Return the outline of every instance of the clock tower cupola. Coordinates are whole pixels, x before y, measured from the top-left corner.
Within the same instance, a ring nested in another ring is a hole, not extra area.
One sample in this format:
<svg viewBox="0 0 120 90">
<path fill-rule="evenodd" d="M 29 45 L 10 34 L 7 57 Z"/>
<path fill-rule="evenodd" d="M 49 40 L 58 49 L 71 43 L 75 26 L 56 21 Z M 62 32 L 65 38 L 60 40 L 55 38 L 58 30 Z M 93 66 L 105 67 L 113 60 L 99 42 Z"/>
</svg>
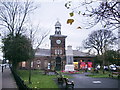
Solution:
<svg viewBox="0 0 120 90">
<path fill-rule="evenodd" d="M 67 36 L 61 34 L 61 24 L 58 20 L 55 24 L 55 34 L 54 35 L 50 35 L 51 45 L 51 69 L 58 70 L 64 70 L 65 64 L 66 64 L 66 60 L 65 45 L 65 40 Z"/>
<path fill-rule="evenodd" d="M 55 35 L 61 35 L 61 25 L 59 21 L 57 21 L 55 25 Z"/>
</svg>

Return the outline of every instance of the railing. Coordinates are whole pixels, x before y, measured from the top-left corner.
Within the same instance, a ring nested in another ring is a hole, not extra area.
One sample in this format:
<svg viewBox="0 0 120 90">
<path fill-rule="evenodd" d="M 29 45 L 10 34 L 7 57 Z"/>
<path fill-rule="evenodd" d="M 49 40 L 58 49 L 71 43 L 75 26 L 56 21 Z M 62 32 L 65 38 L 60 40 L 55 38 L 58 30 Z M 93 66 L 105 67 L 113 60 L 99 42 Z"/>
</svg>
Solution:
<svg viewBox="0 0 120 90">
<path fill-rule="evenodd" d="M 29 89 L 26 85 L 25 83 L 24 85 L 24 81 L 18 76 L 18 74 L 13 71 L 12 67 L 10 67 L 12 73 L 15 79 L 17 85 L 20 90 L 28 90 Z"/>
</svg>

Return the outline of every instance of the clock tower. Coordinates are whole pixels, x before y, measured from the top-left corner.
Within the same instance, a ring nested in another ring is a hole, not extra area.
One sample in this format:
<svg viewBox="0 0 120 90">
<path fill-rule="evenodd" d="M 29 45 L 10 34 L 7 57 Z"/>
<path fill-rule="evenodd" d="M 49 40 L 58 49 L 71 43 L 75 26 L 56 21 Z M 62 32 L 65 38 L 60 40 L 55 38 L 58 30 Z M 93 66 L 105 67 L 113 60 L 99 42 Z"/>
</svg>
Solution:
<svg viewBox="0 0 120 90">
<path fill-rule="evenodd" d="M 61 34 L 61 25 L 59 21 L 57 21 L 55 25 L 55 34 L 54 35 L 50 35 L 51 45 L 51 63 L 50 61 L 51 65 L 51 69 L 58 70 L 64 70 L 66 62 L 66 58 L 65 43 L 65 38 L 68 36 L 62 35 Z"/>
</svg>

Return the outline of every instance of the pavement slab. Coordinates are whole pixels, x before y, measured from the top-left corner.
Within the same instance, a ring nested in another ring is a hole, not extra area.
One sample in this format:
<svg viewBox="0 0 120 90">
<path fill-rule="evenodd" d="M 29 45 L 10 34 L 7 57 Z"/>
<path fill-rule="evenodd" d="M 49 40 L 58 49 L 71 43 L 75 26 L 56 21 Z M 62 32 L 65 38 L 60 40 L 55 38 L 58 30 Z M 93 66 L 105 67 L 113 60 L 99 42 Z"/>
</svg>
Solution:
<svg viewBox="0 0 120 90">
<path fill-rule="evenodd" d="M 2 67 L 0 65 L 0 90 L 2 89 Z"/>
<path fill-rule="evenodd" d="M 15 89 L 17 89 L 17 86 L 13 76 L 11 72 L 10 68 L 6 68 L 6 70 L 5 68 L 2 74 L 2 87 L 3 89 L 8 88 L 12 88 L 12 90 Z"/>
</svg>

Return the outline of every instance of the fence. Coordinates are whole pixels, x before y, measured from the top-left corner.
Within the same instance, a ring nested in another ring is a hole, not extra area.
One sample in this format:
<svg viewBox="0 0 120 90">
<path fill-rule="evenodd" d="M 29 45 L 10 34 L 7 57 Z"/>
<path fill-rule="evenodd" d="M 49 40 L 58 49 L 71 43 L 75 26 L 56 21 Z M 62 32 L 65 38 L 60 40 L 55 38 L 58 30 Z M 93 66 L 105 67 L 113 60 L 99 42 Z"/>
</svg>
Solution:
<svg viewBox="0 0 120 90">
<path fill-rule="evenodd" d="M 12 69 L 12 67 L 10 67 L 12 73 L 15 79 L 17 85 L 20 90 L 28 90 L 29 88 L 25 85 L 23 80 L 19 77 L 17 73 L 13 71 L 15 70 Z"/>
</svg>

